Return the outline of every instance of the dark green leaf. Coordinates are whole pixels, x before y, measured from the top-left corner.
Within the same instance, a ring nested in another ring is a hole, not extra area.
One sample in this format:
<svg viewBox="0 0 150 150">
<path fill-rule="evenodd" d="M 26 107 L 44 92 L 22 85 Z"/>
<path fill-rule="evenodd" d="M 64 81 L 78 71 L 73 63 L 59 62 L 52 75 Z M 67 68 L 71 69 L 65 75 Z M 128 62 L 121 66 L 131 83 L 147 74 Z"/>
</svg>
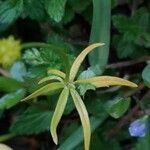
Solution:
<svg viewBox="0 0 150 150">
<path fill-rule="evenodd" d="M 84 10 L 91 4 L 91 0 L 81 0 L 83 1 L 79 0 L 68 0 L 68 3 L 72 8 L 75 12 L 80 13 Z"/>
<path fill-rule="evenodd" d="M 128 31 L 128 30 L 131 25 L 129 24 L 131 24 L 129 18 L 125 17 L 127 16 L 119 15 L 115 15 L 117 16 L 113 16 L 112 19 L 113 20 L 113 24 L 119 31 L 119 32 L 123 33 L 122 32 Z M 128 25 L 127 23 L 128 21 Z"/>
<path fill-rule="evenodd" d="M 25 0 L 24 3 L 24 9 L 26 14 L 32 19 L 38 20 L 39 21 L 43 21 L 46 17 L 46 12 L 44 8 L 44 0 Z"/>
<path fill-rule="evenodd" d="M 150 18 L 150 14 L 147 9 L 143 8 L 139 8 L 141 9 L 137 9 L 131 17 L 129 17 L 122 15 L 116 15 L 112 17 L 114 26 L 116 27 L 121 34 L 113 37 L 113 44 L 117 51 L 118 57 L 121 58 L 134 57 L 139 57 L 143 55 L 147 55 L 148 54 L 147 50 L 140 46 L 150 47 L 149 46 L 149 38 L 148 34 L 149 28 Z"/>
<path fill-rule="evenodd" d="M 67 103 L 65 108 L 64 115 L 68 115 L 69 114 L 74 110 L 75 106 L 70 96 L 69 95 Z"/>
<path fill-rule="evenodd" d="M 142 31 L 147 31 L 149 29 L 150 19 L 150 11 L 146 8 L 142 7 L 142 8 L 137 9 L 135 13 L 132 18 L 135 24 L 139 25 L 139 27 L 140 27 Z"/>
<path fill-rule="evenodd" d="M 78 122 L 74 122 L 70 124 L 66 124 L 62 130 L 62 136 L 60 138 L 60 143 L 63 143 L 75 130 L 76 132 L 76 128 L 77 130 L 79 126 Z"/>
<path fill-rule="evenodd" d="M 105 98 L 101 96 L 102 97 L 95 99 L 97 98 L 93 97 L 92 100 L 90 96 L 89 99 L 85 101 L 86 103 L 87 109 L 89 113 L 90 114 L 91 114 L 96 117 L 99 118 L 103 118 L 105 116 L 106 112 L 104 106 L 106 102 L 106 100 L 109 98 L 105 97 Z"/>
<path fill-rule="evenodd" d="M 57 22 L 60 22 L 62 19 L 64 15 L 65 10 L 66 0 L 45 0 L 45 6 L 50 17 Z"/>
<path fill-rule="evenodd" d="M 147 48 L 150 48 L 150 34 L 148 33 L 142 33 L 138 38 L 137 36 L 136 42 L 135 40 L 136 44 L 137 44 L 141 46 L 143 46 Z"/>
<path fill-rule="evenodd" d="M 25 93 L 26 92 L 22 89 L 21 89 L 17 91 L 12 93 L 7 94 L 1 98 L 0 99 L 0 109 L 4 109 L 7 108 L 7 109 L 15 105 L 20 102 L 23 97 L 24 97 Z"/>
<path fill-rule="evenodd" d="M 78 127 L 80 128 L 76 128 L 78 129 L 76 130 L 69 136 L 68 137 L 60 146 L 58 149 L 59 150 L 70 150 L 74 148 L 76 148 L 76 146 L 78 146 L 83 140 L 83 134 L 81 134 L 82 132 L 82 127 Z M 93 133 L 95 129 L 101 124 L 102 124 L 102 122 L 106 119 L 107 115 L 104 116 L 104 117 L 100 119 L 94 118 L 95 117 L 90 118 L 91 125 L 91 129 Z"/>
<path fill-rule="evenodd" d="M 32 49 L 25 51 L 25 53 L 23 57 L 24 59 L 27 63 L 35 66 L 40 65 L 45 65 L 50 63 L 51 57 L 49 57 L 49 55 L 52 53 L 48 50 L 45 50 L 45 48 L 43 52 L 41 49 L 41 51 L 35 48 L 32 48 Z M 49 61 L 47 61 L 46 59 L 48 56 L 49 59 Z M 41 56 L 43 55 L 42 54 L 45 56 L 47 56 L 46 58 Z"/>
<path fill-rule="evenodd" d="M 75 14 L 73 10 L 69 7 L 66 7 L 64 16 L 62 20 L 63 23 L 66 24 L 72 20 L 74 18 Z"/>
<path fill-rule="evenodd" d="M 26 77 L 30 79 L 41 78 L 45 77 L 47 74 L 47 70 L 48 66 L 46 65 L 39 65 L 37 66 L 33 66 L 29 68 L 27 73 L 26 76 Z"/>
<path fill-rule="evenodd" d="M 119 42 L 115 45 L 117 49 L 117 54 L 120 59 L 122 58 L 126 58 L 133 55 L 134 50 L 136 50 L 136 45 L 132 42 L 134 41 L 128 41 L 130 40 L 126 39 L 126 37 L 120 37 L 119 35 L 117 39 L 114 39 L 117 41 L 114 43 Z"/>
<path fill-rule="evenodd" d="M 134 150 L 143 150 L 141 149 L 145 150 L 149 150 L 150 148 L 150 134 L 147 134 L 145 137 L 141 138 L 139 138 L 137 143 L 135 147 L 135 148 L 132 149 Z"/>
<path fill-rule="evenodd" d="M 0 77 L 0 90 L 2 91 L 9 92 L 13 92 L 21 88 L 22 88 L 22 83 L 14 79 L 6 77 Z"/>
<path fill-rule="evenodd" d="M 118 5 L 119 1 L 117 0 L 112 0 L 111 4 L 112 2 L 111 6 L 112 4 L 112 8 L 116 7 Z"/>
<path fill-rule="evenodd" d="M 24 135 L 36 134 L 46 131 L 50 130 L 49 129 L 49 126 L 52 114 L 52 112 L 48 111 L 43 111 L 42 109 L 34 107 L 29 107 L 23 114 L 17 117 L 17 118 L 10 128 L 10 131 L 15 134 L 20 135 L 26 134 Z"/>
<path fill-rule="evenodd" d="M 91 146 L 90 150 L 109 150 L 111 147 L 111 150 L 121 150 L 121 147 L 119 146 L 119 142 L 115 139 L 114 138 L 109 140 L 105 139 L 103 135 L 98 135 L 97 132 L 93 135 L 93 137 L 91 141 Z"/>
<path fill-rule="evenodd" d="M 7 0 L 3 2 L 2 3 L 0 6 L 0 27 L 4 25 L 6 27 L 16 20 L 21 14 L 23 10 L 23 0 Z"/>
<path fill-rule="evenodd" d="M 116 119 L 121 117 L 127 110 L 129 108 L 130 102 L 130 98 L 127 98 L 117 97 L 113 100 L 111 100 L 106 103 L 105 106 L 106 111 L 110 114 L 109 115 Z"/>
</svg>

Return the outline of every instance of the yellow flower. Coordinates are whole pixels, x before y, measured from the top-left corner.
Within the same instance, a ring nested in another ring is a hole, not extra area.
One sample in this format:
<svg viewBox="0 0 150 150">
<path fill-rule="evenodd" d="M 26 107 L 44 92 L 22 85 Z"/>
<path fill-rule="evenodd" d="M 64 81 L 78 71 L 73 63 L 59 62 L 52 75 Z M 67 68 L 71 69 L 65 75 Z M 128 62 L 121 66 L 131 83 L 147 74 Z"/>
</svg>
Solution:
<svg viewBox="0 0 150 150">
<path fill-rule="evenodd" d="M 0 64 L 5 68 L 6 68 L 12 65 L 16 60 L 20 58 L 21 54 L 21 46 L 20 41 L 16 40 L 15 40 L 13 36 L 8 37 L 6 40 L 5 38 L 1 39 L 0 40 Z"/>
</svg>

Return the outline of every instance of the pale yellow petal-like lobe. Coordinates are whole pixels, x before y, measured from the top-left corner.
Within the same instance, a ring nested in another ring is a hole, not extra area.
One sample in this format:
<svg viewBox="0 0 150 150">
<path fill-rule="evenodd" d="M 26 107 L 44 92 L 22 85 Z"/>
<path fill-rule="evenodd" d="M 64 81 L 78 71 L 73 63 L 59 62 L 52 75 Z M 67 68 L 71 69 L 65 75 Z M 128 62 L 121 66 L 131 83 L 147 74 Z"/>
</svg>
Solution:
<svg viewBox="0 0 150 150">
<path fill-rule="evenodd" d="M 58 82 L 53 82 L 55 83 L 51 83 L 44 86 L 34 92 L 25 98 L 20 101 L 25 101 L 31 99 L 32 99 L 41 95 L 47 94 L 47 93 L 55 91 L 59 89 L 63 88 L 64 85 L 62 83 Z"/>
<path fill-rule="evenodd" d="M 132 82 L 118 77 L 108 76 L 101 76 L 99 77 L 93 77 L 88 79 L 78 80 L 74 82 L 77 84 L 84 84 L 88 83 L 93 85 L 98 88 L 101 87 L 117 86 L 125 86 L 132 87 L 136 88 L 137 86 L 138 85 Z"/>
<path fill-rule="evenodd" d="M 91 133 L 90 122 L 88 114 L 85 106 L 80 96 L 76 90 L 72 89 L 70 89 L 71 94 L 77 110 L 79 114 L 83 128 L 84 140 L 84 146 L 85 150 L 89 150 L 90 145 Z"/>
<path fill-rule="evenodd" d="M 50 69 L 50 71 L 49 69 L 47 73 L 51 75 L 55 75 L 60 77 L 64 79 L 66 76 L 67 75 L 63 72 L 59 70 L 55 69 Z"/>
<path fill-rule="evenodd" d="M 57 131 L 57 127 L 60 120 L 63 114 L 65 107 L 67 103 L 67 101 L 69 94 L 69 90 L 68 88 L 64 88 L 60 95 L 55 109 L 51 122 L 50 126 L 50 130 L 53 140 L 55 143 L 56 145 L 58 142 Z"/>
<path fill-rule="evenodd" d="M 93 44 L 84 49 L 78 56 L 75 60 L 71 68 L 69 76 L 69 80 L 72 81 L 73 81 L 78 71 L 81 64 L 87 55 L 89 53 L 95 48 L 99 47 L 104 45 L 104 43 L 97 43 Z"/>
<path fill-rule="evenodd" d="M 12 148 L 7 146 L 7 145 L 0 143 L 0 150 L 14 150 Z"/>
<path fill-rule="evenodd" d="M 63 79 L 61 77 L 55 76 L 47 76 L 49 77 L 45 77 L 41 79 L 38 83 L 39 84 L 41 84 L 48 81 L 55 80 L 62 82 L 63 82 Z"/>
</svg>

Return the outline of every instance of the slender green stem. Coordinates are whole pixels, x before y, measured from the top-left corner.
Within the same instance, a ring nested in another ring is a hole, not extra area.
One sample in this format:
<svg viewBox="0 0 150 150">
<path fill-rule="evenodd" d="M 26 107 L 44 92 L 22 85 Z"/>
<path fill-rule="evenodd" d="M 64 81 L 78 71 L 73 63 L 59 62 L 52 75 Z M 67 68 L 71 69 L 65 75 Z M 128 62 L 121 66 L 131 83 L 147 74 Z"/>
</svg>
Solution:
<svg viewBox="0 0 150 150">
<path fill-rule="evenodd" d="M 65 68 L 66 76 L 66 80 L 68 80 L 70 68 L 70 65 L 69 60 L 65 53 L 64 54 L 63 49 L 60 48 L 51 44 L 44 43 L 38 42 L 30 42 L 32 43 L 28 43 L 22 44 L 22 49 L 33 48 L 33 47 L 40 48 L 49 48 L 55 52 L 56 52 L 56 53 L 64 63 L 63 64 Z"/>
<path fill-rule="evenodd" d="M 3 142 L 8 140 L 14 137 L 15 135 L 16 134 L 8 133 L 10 134 L 1 135 L 0 138 L 0 142 Z"/>
</svg>

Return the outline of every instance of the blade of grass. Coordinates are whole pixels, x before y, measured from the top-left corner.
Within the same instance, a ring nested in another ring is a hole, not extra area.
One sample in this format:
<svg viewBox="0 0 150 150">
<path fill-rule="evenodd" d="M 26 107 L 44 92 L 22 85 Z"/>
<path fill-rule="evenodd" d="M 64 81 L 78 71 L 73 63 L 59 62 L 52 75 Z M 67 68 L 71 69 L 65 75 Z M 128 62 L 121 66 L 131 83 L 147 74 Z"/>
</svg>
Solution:
<svg viewBox="0 0 150 150">
<path fill-rule="evenodd" d="M 91 32 L 90 39 L 90 43 L 100 42 L 105 43 L 105 46 L 101 48 L 98 48 L 95 50 L 90 54 L 89 55 L 89 61 L 91 66 L 93 70 L 97 74 L 102 74 L 104 70 L 107 63 L 109 52 L 110 35 L 110 31 L 111 13 L 111 0 L 93 0 L 93 18 Z"/>
<path fill-rule="evenodd" d="M 59 150 L 71 150 L 76 148 L 83 140 L 83 134 L 81 134 L 82 130 L 82 127 L 81 126 L 76 130 L 69 136 L 68 137 L 60 146 L 58 149 Z M 102 124 L 107 117 L 109 115 L 105 113 L 101 118 L 97 118 L 93 117 L 90 118 L 91 122 L 91 132 L 94 132 L 96 128 Z"/>
</svg>

